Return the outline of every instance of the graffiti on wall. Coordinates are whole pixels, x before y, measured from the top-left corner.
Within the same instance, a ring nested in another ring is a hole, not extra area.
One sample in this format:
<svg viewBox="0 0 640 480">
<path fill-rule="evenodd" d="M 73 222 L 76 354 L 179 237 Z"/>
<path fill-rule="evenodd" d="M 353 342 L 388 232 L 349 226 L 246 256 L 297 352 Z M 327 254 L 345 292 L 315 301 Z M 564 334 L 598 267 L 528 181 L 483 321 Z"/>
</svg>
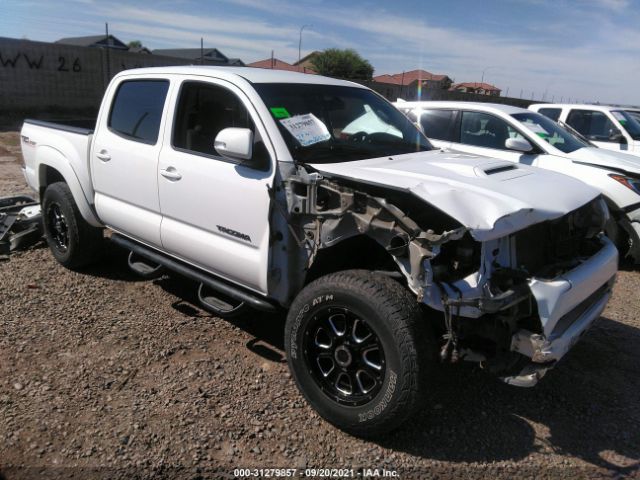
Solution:
<svg viewBox="0 0 640 480">
<path fill-rule="evenodd" d="M 57 57 L 56 61 L 55 57 L 47 57 L 48 62 L 45 62 L 45 55 L 36 56 L 21 52 L 16 53 L 12 55 L 4 55 L 0 51 L 0 65 L 5 68 L 14 68 L 22 66 L 26 66 L 30 69 L 39 70 L 43 65 L 47 63 L 52 65 L 55 70 L 62 72 L 73 72 L 77 73 L 83 71 L 79 57 L 70 57 L 61 55 Z"/>
</svg>

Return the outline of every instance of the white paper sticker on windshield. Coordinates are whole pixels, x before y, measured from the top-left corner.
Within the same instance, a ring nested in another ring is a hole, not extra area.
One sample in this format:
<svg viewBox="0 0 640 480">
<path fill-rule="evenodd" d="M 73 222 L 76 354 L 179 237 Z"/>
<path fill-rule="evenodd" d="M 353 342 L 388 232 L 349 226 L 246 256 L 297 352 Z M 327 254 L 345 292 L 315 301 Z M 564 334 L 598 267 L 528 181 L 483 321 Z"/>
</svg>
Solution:
<svg viewBox="0 0 640 480">
<path fill-rule="evenodd" d="M 542 137 L 548 137 L 550 133 L 546 131 L 543 127 L 536 123 L 530 122 L 526 122 L 525 125 L 528 128 L 539 136 Z"/>
<path fill-rule="evenodd" d="M 279 120 L 282 125 L 287 129 L 302 146 L 309 146 L 330 139 L 331 135 L 328 130 L 325 124 L 321 121 L 312 113 L 301 115 L 296 116 Z"/>
</svg>

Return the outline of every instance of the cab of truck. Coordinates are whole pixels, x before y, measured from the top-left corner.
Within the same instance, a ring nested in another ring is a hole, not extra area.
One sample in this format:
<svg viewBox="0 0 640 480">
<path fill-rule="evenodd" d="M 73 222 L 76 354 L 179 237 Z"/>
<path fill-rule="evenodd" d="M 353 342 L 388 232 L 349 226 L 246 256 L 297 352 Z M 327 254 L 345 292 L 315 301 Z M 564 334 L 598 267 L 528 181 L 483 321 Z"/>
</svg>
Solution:
<svg viewBox="0 0 640 480">
<path fill-rule="evenodd" d="M 538 112 L 550 118 L 555 121 L 567 124 L 600 148 L 640 156 L 640 120 L 638 116 L 638 109 L 616 106 L 579 104 L 534 104 L 527 107 L 531 110 Z"/>
</svg>

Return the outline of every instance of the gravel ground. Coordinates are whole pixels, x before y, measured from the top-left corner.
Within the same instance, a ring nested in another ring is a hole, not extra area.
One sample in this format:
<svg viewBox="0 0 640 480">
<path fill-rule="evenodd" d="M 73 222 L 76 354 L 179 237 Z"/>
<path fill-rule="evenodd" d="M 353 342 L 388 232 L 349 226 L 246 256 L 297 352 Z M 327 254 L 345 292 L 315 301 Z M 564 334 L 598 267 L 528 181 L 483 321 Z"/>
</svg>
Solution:
<svg viewBox="0 0 640 480">
<path fill-rule="evenodd" d="M 379 441 L 365 441 L 343 434 L 320 419 L 298 394 L 283 357 L 283 316 L 260 315 L 233 323 L 213 317 L 196 306 L 193 284 L 176 276 L 143 282 L 127 271 L 125 254 L 111 247 L 102 263 L 78 274 L 58 266 L 42 243 L 0 262 L 0 479 L 35 478 L 213 478 L 232 475 L 234 468 L 383 468 L 396 471 L 401 478 L 448 477 L 490 478 L 547 478 L 640 477 L 640 297 L 640 274 L 636 271 L 621 271 L 612 300 L 601 318 L 560 365 L 534 389 L 520 389 L 501 384 L 473 366 L 443 366 L 434 381 L 428 400 L 413 422 Z M 21 175 L 16 133 L 0 132 L 0 196 L 28 191 Z"/>
</svg>

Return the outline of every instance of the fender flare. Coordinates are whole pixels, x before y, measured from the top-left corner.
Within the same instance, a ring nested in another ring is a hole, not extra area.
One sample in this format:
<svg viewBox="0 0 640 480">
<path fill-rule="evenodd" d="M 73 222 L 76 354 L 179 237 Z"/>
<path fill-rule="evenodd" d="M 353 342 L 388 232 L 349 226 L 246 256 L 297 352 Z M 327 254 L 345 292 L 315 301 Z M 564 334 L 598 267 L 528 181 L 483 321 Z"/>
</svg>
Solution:
<svg viewBox="0 0 640 480">
<path fill-rule="evenodd" d="M 38 147 L 37 158 L 38 187 L 45 185 L 45 166 L 53 169 L 60 173 L 70 190 L 81 214 L 86 222 L 95 227 L 103 227 L 96 215 L 82 188 L 81 184 L 76 174 L 68 160 L 56 149 L 48 146 Z"/>
</svg>

